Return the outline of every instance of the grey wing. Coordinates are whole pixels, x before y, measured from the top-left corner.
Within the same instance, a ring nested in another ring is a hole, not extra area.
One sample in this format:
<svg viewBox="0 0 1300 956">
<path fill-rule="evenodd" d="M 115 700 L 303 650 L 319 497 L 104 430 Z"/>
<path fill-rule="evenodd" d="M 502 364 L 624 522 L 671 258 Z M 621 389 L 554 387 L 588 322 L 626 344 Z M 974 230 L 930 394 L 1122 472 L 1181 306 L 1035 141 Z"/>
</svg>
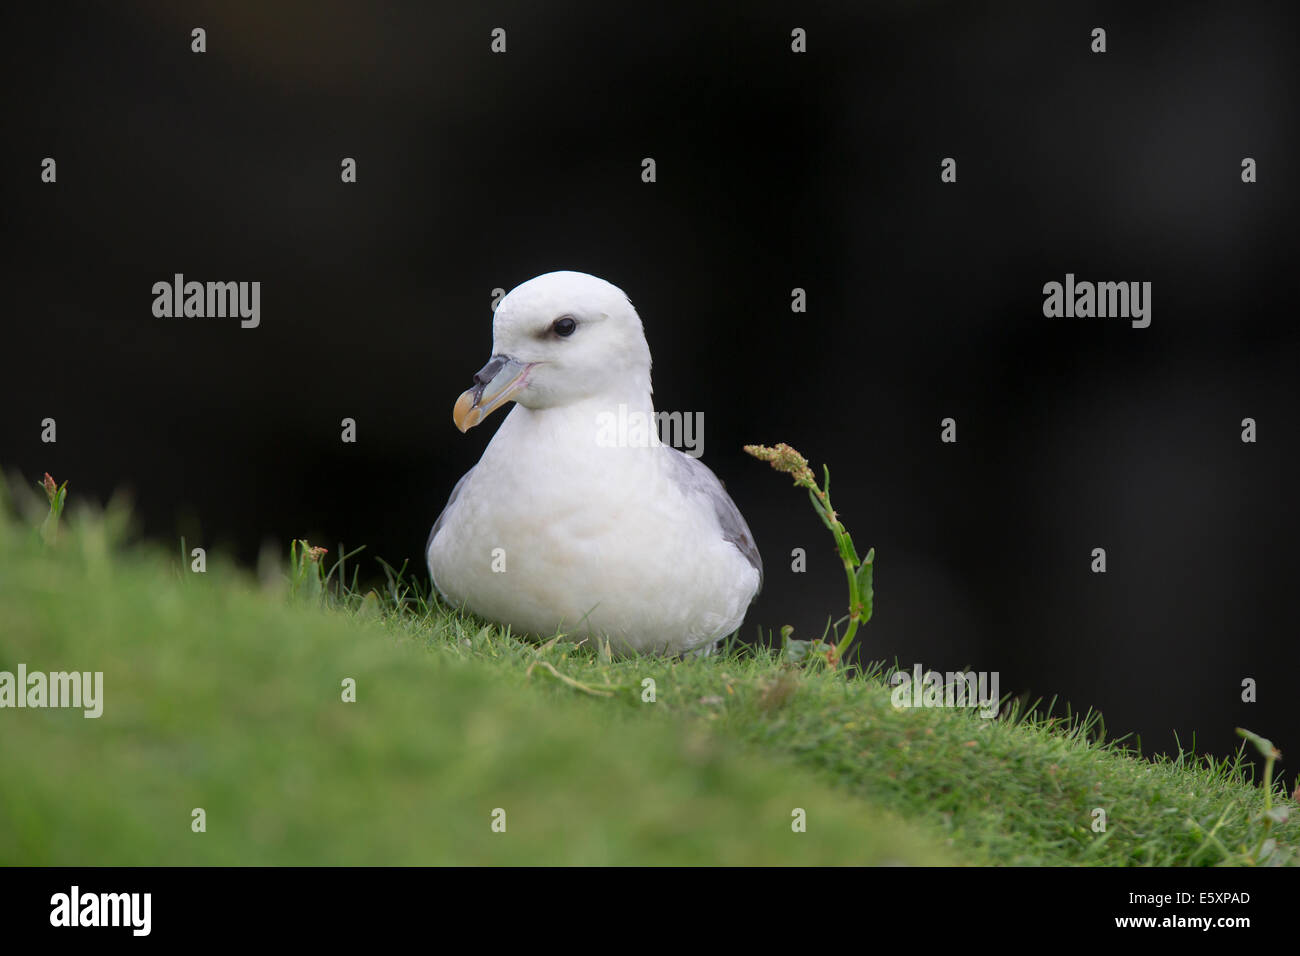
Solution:
<svg viewBox="0 0 1300 956">
<path fill-rule="evenodd" d="M 674 476 L 680 486 L 689 493 L 703 495 L 710 501 L 720 524 L 725 540 L 733 544 L 759 573 L 759 587 L 754 596 L 761 592 L 763 577 L 761 557 L 751 532 L 739 510 L 716 475 L 702 462 L 676 449 L 670 448 L 674 465 Z"/>
<path fill-rule="evenodd" d="M 459 495 L 474 469 L 470 468 L 458 481 L 454 487 L 444 508 L 433 525 L 429 536 L 426 542 L 425 557 L 427 565 L 429 551 L 435 538 L 442 526 L 450 510 L 456 502 Z"/>
</svg>

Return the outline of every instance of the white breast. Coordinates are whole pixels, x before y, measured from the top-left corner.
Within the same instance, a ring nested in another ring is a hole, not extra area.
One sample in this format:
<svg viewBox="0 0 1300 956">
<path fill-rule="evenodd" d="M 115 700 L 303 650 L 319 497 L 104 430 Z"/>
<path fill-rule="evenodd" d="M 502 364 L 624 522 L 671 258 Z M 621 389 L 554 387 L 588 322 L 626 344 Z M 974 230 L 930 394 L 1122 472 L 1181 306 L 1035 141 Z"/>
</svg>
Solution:
<svg viewBox="0 0 1300 956">
<path fill-rule="evenodd" d="M 724 539 L 716 516 L 705 500 L 685 494 L 674 480 L 668 456 L 678 454 L 665 446 L 607 448 L 596 445 L 592 407 L 571 406 L 540 411 L 512 408 L 445 517 L 428 550 L 429 569 L 439 591 L 450 601 L 520 631 L 548 637 L 561 630 L 575 637 L 596 633 L 606 635 L 617 652 L 683 653 L 711 643 L 738 627 L 758 587 L 758 572 L 734 545 Z"/>
</svg>

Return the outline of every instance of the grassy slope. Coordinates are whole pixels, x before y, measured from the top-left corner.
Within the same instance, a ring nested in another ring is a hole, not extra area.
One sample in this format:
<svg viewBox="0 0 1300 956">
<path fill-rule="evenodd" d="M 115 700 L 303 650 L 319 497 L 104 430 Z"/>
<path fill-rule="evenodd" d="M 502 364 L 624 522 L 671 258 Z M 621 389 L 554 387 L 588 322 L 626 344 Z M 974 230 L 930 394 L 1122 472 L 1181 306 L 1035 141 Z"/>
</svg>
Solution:
<svg viewBox="0 0 1300 956">
<path fill-rule="evenodd" d="M 279 575 L 263 583 L 221 565 L 197 576 L 150 550 L 114 546 L 111 520 L 74 521 L 54 549 L 43 549 L 29 524 L 0 516 L 0 670 L 103 670 L 106 702 L 102 719 L 56 710 L 0 710 L 0 863 L 75 864 L 200 863 L 1098 863 L 1115 864 L 1248 862 L 1263 838 L 1263 793 L 1232 766 L 1145 761 L 1036 720 L 984 721 L 958 710 L 894 710 L 882 682 L 792 668 L 765 653 L 688 661 L 614 660 L 563 643 L 541 649 L 442 609 L 356 614 L 289 601 Z M 1300 845 L 1296 816 L 1270 832 L 1284 848 Z M 340 701 L 342 678 L 357 679 L 357 703 Z M 193 807 L 207 810 L 207 833 L 189 830 Z M 791 810 L 807 810 L 807 833 L 791 833 Z M 1091 832 L 1093 807 L 1108 811 L 1107 833 Z M 506 809 L 507 833 L 491 833 L 491 812 Z M 642 680 L 658 684 L 655 703 L 642 702 Z M 555 673 L 610 695 L 590 694 Z"/>
<path fill-rule="evenodd" d="M 181 577 L 174 561 L 143 551 L 113 552 L 99 523 L 65 529 L 57 548 L 44 553 L 28 529 L 0 523 L 0 670 L 103 670 L 104 716 L 86 720 L 78 710 L 0 710 L 0 864 L 258 864 L 835 863 L 941 862 L 950 859 L 937 845 L 883 810 L 844 799 L 831 785 L 779 755 L 755 759 L 733 741 L 688 721 L 645 721 L 635 705 L 536 687 L 511 660 L 495 659 L 486 632 L 477 641 L 484 654 L 436 653 L 406 629 L 294 604 L 225 567 Z M 794 807 L 803 807 L 812 821 L 805 834 L 790 830 Z M 206 809 L 207 833 L 191 833 L 191 809 Z M 357 703 L 341 702 L 342 678 L 357 680 Z M 491 813 L 506 809 L 506 833 L 491 832 Z"/>
</svg>

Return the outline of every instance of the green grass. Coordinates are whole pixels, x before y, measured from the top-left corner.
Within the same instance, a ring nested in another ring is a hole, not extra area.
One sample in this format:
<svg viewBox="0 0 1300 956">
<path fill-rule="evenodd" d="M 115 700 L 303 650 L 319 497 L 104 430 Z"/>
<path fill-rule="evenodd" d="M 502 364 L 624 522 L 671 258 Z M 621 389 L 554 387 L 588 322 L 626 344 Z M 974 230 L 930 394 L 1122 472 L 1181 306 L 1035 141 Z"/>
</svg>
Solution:
<svg viewBox="0 0 1300 956">
<path fill-rule="evenodd" d="M 1012 713 L 992 722 L 957 709 L 895 709 L 878 669 L 864 675 L 815 657 L 795 665 L 778 651 L 737 649 L 699 660 L 613 659 L 594 646 L 525 641 L 430 601 L 415 580 L 392 571 L 387 592 L 369 596 L 339 582 L 355 578 L 355 557 L 322 582 L 325 563 L 297 546 L 290 562 L 249 575 L 210 554 L 205 574 L 149 546 L 124 544 L 124 515 L 77 512 L 75 496 L 51 544 L 40 533 L 42 514 L 28 510 L 20 520 L 0 501 L 0 669 L 104 671 L 104 714 L 88 720 L 78 710 L 0 709 L 0 864 L 1214 864 L 1295 863 L 1300 828 L 1279 782 L 1256 786 L 1246 760 L 1145 759 L 1096 738 L 1097 722 Z M 191 831 L 191 811 L 206 811 L 206 832 Z M 792 832 L 793 809 L 806 811 L 806 832 Z M 356 681 L 356 702 L 342 701 L 343 679 Z M 497 807 L 506 811 L 506 832 L 490 828 Z M 1107 812 L 1105 833 L 1091 829 L 1097 807 Z M 655 681 L 655 702 L 644 701 L 646 679 Z"/>
</svg>

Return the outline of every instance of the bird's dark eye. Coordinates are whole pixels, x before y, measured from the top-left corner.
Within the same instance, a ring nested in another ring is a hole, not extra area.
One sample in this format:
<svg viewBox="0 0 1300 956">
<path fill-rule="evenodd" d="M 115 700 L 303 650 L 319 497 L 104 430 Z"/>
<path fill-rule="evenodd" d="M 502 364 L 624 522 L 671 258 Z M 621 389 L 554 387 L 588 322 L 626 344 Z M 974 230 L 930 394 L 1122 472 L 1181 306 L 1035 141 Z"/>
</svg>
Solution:
<svg viewBox="0 0 1300 956">
<path fill-rule="evenodd" d="M 576 320 L 568 316 L 564 316 L 554 321 L 552 328 L 559 336 L 566 337 L 572 335 L 576 328 L 577 324 Z"/>
</svg>

